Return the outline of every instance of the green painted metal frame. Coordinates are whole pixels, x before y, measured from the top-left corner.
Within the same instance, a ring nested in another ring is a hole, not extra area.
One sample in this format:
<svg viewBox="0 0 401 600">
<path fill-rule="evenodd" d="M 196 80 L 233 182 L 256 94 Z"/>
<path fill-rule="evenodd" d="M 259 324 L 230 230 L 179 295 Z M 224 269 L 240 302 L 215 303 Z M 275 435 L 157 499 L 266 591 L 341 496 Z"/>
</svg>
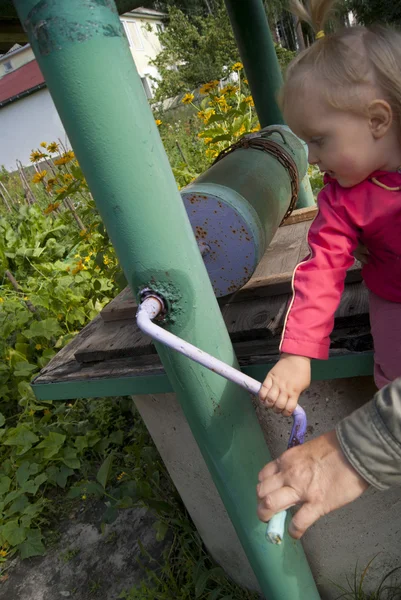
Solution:
<svg viewBox="0 0 401 600">
<path fill-rule="evenodd" d="M 43 383 L 33 384 L 33 390 L 38 400 L 68 400 L 80 398 L 110 397 L 149 394 L 169 393 L 175 391 L 166 374 L 159 375 L 96 379 L 81 381 L 64 382 L 47 384 Z M 326 361 L 312 360 L 312 381 L 319 381 L 364 376 L 369 376 L 373 374 L 373 353 L 364 353 L 356 355 L 348 355 L 332 357 Z M 262 381 L 274 363 L 265 363 L 242 368 L 244 373 L 258 380 Z"/>
<path fill-rule="evenodd" d="M 262 128 L 271 125 L 284 124 L 284 119 L 277 101 L 277 95 L 282 85 L 283 80 L 268 22 L 263 0 L 225 0 L 225 3 L 241 58 L 244 66 L 260 123 Z M 315 205 L 315 203 L 308 176 L 305 176 L 300 188 L 297 207 L 302 208 Z"/>
<path fill-rule="evenodd" d="M 130 285 L 135 295 L 144 287 L 151 287 L 167 300 L 169 308 L 168 330 L 237 368 L 235 354 L 175 181 L 116 10 L 113 0 L 13 0 L 24 26 L 56 107 L 76 154 Z M 273 600 L 319 600 L 319 595 L 301 545 L 287 538 L 278 548 L 265 540 L 265 526 L 257 519 L 255 486 L 258 472 L 269 458 L 264 438 L 248 395 L 245 391 L 173 351 L 157 345 L 158 353 L 265 597 Z"/>
</svg>

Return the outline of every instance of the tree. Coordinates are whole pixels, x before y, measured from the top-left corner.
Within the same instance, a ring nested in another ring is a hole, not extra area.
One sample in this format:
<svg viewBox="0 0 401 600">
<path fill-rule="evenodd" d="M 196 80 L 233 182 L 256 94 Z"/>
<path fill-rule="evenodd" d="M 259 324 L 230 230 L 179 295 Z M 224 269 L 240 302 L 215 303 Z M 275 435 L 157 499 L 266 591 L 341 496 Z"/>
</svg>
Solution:
<svg viewBox="0 0 401 600">
<path fill-rule="evenodd" d="M 205 17 L 196 16 L 190 20 L 181 10 L 171 6 L 168 11 L 169 17 L 168 27 L 158 35 L 163 49 L 152 63 L 157 69 L 161 77 L 155 96 L 156 101 L 175 96 L 184 91 L 192 90 L 206 82 L 223 78 L 227 75 L 227 68 L 240 59 L 227 13 L 224 6 L 220 5 L 210 14 Z"/>
<path fill-rule="evenodd" d="M 397 25 L 401 25 L 401 6 L 400 2 L 389 2 L 389 0 L 346 0 L 346 5 L 348 9 L 354 13 L 358 22 L 364 25 L 370 25 L 376 23 L 381 23 Z"/>
</svg>

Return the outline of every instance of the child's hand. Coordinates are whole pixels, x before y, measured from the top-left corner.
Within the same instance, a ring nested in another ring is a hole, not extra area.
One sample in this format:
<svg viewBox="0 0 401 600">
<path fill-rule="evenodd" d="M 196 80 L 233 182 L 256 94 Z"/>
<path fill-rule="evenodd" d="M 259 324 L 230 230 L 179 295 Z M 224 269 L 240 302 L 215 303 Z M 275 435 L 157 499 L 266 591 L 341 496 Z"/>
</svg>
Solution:
<svg viewBox="0 0 401 600">
<path fill-rule="evenodd" d="M 283 354 L 278 362 L 270 371 L 266 377 L 259 394 L 260 400 L 277 413 L 282 413 L 286 416 L 290 416 L 293 412 L 297 405 L 300 394 L 310 385 L 311 379 L 310 358 L 295 355 Z"/>
</svg>

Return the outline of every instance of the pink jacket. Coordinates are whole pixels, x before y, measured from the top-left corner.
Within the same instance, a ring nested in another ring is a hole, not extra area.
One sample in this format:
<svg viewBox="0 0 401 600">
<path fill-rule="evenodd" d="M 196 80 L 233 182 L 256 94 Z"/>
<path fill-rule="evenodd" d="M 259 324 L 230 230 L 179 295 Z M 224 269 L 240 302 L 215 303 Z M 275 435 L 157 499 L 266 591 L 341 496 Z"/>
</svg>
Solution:
<svg viewBox="0 0 401 600">
<path fill-rule="evenodd" d="M 334 315 L 340 301 L 347 269 L 354 264 L 353 252 L 360 241 L 370 250 L 369 263 L 363 267 L 362 276 L 368 288 L 376 294 L 389 301 L 401 302 L 401 172 L 376 171 L 366 180 L 351 188 L 342 188 L 335 180 L 325 177 L 325 185 L 318 197 L 318 213 L 310 228 L 308 236 L 310 255 L 296 267 L 293 276 L 293 296 L 287 314 L 280 348 L 281 352 L 321 359 L 328 359 L 331 332 L 334 325 Z"/>
</svg>

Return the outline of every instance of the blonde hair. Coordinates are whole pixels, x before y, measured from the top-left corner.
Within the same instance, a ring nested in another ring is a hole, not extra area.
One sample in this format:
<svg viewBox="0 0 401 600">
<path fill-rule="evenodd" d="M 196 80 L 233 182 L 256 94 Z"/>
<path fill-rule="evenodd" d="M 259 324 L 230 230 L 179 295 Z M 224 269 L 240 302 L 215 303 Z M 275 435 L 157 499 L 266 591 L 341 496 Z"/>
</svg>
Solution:
<svg viewBox="0 0 401 600">
<path fill-rule="evenodd" d="M 283 111 L 295 88 L 310 86 L 310 79 L 307 75 L 312 75 L 317 87 L 323 92 L 328 102 L 335 108 L 357 112 L 365 112 L 368 104 L 364 98 L 367 89 L 376 89 L 391 106 L 395 118 L 401 125 L 401 34 L 389 27 L 379 26 L 368 27 L 352 26 L 328 34 L 315 41 L 311 46 L 299 54 L 288 66 L 283 87 L 280 93 L 280 101 Z M 322 30 L 330 17 L 335 0 L 310 0 L 305 7 L 300 0 L 292 0 L 292 12 L 301 19 L 309 23 L 315 33 Z"/>
</svg>

